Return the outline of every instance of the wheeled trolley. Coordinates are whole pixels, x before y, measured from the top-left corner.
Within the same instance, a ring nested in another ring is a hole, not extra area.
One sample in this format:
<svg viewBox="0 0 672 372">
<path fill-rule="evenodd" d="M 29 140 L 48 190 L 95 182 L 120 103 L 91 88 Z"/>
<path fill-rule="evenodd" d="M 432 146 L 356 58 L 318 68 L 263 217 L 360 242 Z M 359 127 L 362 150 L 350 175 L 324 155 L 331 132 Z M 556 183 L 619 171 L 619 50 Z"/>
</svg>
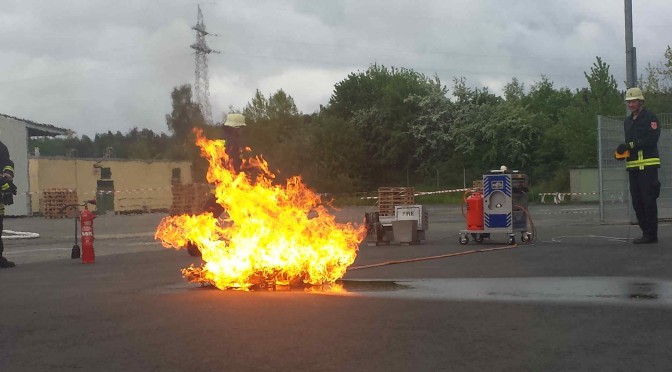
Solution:
<svg viewBox="0 0 672 372">
<path fill-rule="evenodd" d="M 482 243 L 486 239 L 490 239 L 490 235 L 491 233 L 485 230 L 461 230 L 460 235 L 459 242 L 464 245 L 468 244 L 470 240 L 469 235 L 477 243 Z M 533 233 L 526 231 L 520 231 L 520 238 L 522 242 L 526 243 L 531 241 L 533 237 Z M 512 245 L 516 243 L 516 237 L 515 239 L 516 232 L 506 232 L 507 240 L 507 244 Z"/>
<path fill-rule="evenodd" d="M 502 233 L 506 235 L 508 244 L 515 244 L 516 240 L 515 236 L 519 233 L 522 242 L 530 242 L 534 236 L 533 232 L 528 231 L 527 222 L 529 218 L 527 192 L 527 176 L 516 171 L 508 172 L 503 168 L 501 171 L 493 171 L 483 176 L 481 184 L 476 182 L 471 195 L 465 199 L 467 206 L 467 229 L 460 231 L 459 243 L 468 244 L 471 237 L 475 242 L 480 243 L 489 238 L 494 233 Z"/>
</svg>

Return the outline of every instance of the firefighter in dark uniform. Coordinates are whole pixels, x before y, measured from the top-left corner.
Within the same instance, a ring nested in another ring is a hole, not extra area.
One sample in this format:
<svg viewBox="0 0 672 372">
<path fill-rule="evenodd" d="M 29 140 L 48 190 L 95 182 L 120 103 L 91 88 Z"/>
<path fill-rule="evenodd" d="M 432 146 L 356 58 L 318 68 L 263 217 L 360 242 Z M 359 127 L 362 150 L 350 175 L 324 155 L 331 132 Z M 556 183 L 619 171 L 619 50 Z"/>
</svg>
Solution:
<svg viewBox="0 0 672 372">
<path fill-rule="evenodd" d="M 242 153 L 244 149 L 242 145 L 242 131 L 245 124 L 245 117 L 241 114 L 228 114 L 226 122 L 222 126 L 222 137 L 225 141 L 226 153 L 229 157 L 229 162 L 235 172 L 245 171 L 242 159 Z M 214 217 L 218 217 L 225 213 L 224 207 L 216 201 L 214 194 L 210 194 L 202 208 L 200 213 L 212 213 Z M 196 257 L 201 256 L 201 252 L 193 242 L 189 242 L 186 247 L 189 255 Z"/>
<path fill-rule="evenodd" d="M 658 178 L 658 169 L 661 163 L 657 144 L 660 136 L 661 130 L 659 121 L 655 114 L 643 108 L 644 102 L 644 97 L 641 89 L 635 87 L 627 90 L 625 100 L 631 113 L 624 121 L 625 143 L 620 144 L 616 149 L 616 153 L 624 157 L 629 177 L 629 185 L 632 204 L 643 236 L 632 241 L 636 244 L 658 243 L 658 219 L 657 198 L 659 197 L 661 185 Z"/>
<path fill-rule="evenodd" d="M 241 157 L 242 153 L 241 142 L 241 126 L 233 126 L 225 124 L 221 127 L 223 133 L 222 138 L 225 140 L 226 152 L 229 157 L 230 164 L 236 172 L 242 171 L 243 166 Z M 224 212 L 224 208 L 216 201 L 215 197 L 212 193 L 208 198 L 203 208 L 203 212 L 211 212 L 215 216 L 219 216 Z M 228 119 L 227 123 L 231 121 Z M 230 117 L 233 114 L 229 114 Z"/>
<path fill-rule="evenodd" d="M 5 213 L 5 206 L 13 204 L 13 195 L 16 195 L 17 191 L 16 187 L 13 182 L 14 172 L 14 164 L 10 158 L 8 149 L 4 143 L 0 142 L 0 196 L 1 194 L 0 203 L 0 268 L 10 268 L 15 266 L 14 262 L 8 260 L 3 256 L 4 246 L 2 240 L 2 232 L 4 228 L 3 222 Z"/>
</svg>

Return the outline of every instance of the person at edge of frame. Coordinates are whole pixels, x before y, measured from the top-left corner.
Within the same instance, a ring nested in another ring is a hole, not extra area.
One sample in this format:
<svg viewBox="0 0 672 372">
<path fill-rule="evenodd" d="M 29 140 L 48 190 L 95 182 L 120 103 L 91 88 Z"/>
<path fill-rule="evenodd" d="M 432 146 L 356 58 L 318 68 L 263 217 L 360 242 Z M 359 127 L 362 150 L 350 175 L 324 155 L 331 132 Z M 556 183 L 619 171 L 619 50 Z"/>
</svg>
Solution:
<svg viewBox="0 0 672 372">
<path fill-rule="evenodd" d="M 14 172 L 14 163 L 11 161 L 8 149 L 5 144 L 0 141 L 0 190 L 0 268 L 10 268 L 15 266 L 14 262 L 8 260 L 2 255 L 4 250 L 4 245 L 2 241 L 2 232 L 4 228 L 4 224 L 5 206 L 13 204 L 13 195 L 16 195 L 17 191 L 16 187 L 13 182 Z"/>
<path fill-rule="evenodd" d="M 615 156 L 619 160 L 625 160 L 626 168 L 628 172 L 630 192 L 632 203 L 642 235 L 640 238 L 634 239 L 633 243 L 638 244 L 658 243 L 658 216 L 657 199 L 660 193 L 661 184 L 658 177 L 658 171 L 660 164 L 658 145 L 661 130 L 657 116 L 643 107 L 645 99 L 640 88 L 634 87 L 626 91 L 625 99 L 628 109 L 631 113 L 624 121 L 625 142 L 618 145 Z"/>
</svg>

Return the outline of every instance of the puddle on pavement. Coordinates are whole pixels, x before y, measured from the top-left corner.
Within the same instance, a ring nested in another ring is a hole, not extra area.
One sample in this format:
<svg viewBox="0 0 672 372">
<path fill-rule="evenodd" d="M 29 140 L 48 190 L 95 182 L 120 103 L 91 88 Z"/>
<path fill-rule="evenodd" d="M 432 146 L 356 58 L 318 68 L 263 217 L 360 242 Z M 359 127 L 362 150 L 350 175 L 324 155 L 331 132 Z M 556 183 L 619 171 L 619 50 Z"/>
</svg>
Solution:
<svg viewBox="0 0 672 372">
<path fill-rule="evenodd" d="M 380 292 L 405 290 L 413 289 L 412 285 L 402 284 L 395 281 L 375 280 L 342 280 L 337 282 L 341 284 L 344 291 L 350 293 Z"/>
<path fill-rule="evenodd" d="M 280 290 L 264 289 L 260 292 L 308 292 L 350 296 L 389 298 L 413 300 L 522 302 L 605 304 L 655 306 L 672 307 L 672 281 L 633 278 L 627 277 L 533 277 L 529 278 L 478 278 L 432 279 L 368 280 L 339 280 L 336 284 L 339 290 L 332 291 L 327 288 L 288 288 Z M 164 293 L 181 292 L 185 290 L 216 290 L 214 286 L 200 286 L 185 281 L 162 287 L 158 292 Z"/>
<path fill-rule="evenodd" d="M 329 286 L 323 287 L 308 287 L 292 288 L 279 286 L 276 288 L 252 288 L 249 292 L 301 292 L 324 293 L 355 293 L 378 292 L 397 291 L 405 289 L 412 289 L 411 285 L 401 284 L 393 281 L 385 280 L 338 280 L 333 287 Z M 203 285 L 195 283 L 190 283 L 185 280 L 178 283 L 162 286 L 160 292 L 180 292 L 186 290 L 219 290 L 215 286 L 207 284 Z"/>
<path fill-rule="evenodd" d="M 414 288 L 412 286 L 398 283 L 394 281 L 378 280 L 355 281 L 349 280 L 339 280 L 333 286 L 319 287 L 306 287 L 292 288 L 279 286 L 276 288 L 252 288 L 249 292 L 301 292 L 324 293 L 357 293 L 395 291 Z M 214 285 L 201 285 L 185 281 L 161 287 L 164 292 L 170 292 L 188 290 L 218 290 Z"/>
<path fill-rule="evenodd" d="M 385 281 L 343 280 L 343 288 L 348 294 L 371 297 L 384 297 L 406 299 L 417 299 L 471 301 L 564 302 L 568 303 L 627 304 L 653 306 L 672 306 L 672 281 L 618 277 L 575 277 L 571 278 L 555 277 L 543 277 L 539 278 L 477 278 L 405 280 Z"/>
</svg>

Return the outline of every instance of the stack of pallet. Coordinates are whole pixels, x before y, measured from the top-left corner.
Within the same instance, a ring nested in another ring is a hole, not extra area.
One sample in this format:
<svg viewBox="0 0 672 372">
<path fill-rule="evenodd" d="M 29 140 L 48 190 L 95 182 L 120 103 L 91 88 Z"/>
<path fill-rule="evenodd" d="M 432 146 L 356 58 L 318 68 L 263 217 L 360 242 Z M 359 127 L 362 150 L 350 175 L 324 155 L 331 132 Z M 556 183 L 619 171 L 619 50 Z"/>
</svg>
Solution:
<svg viewBox="0 0 672 372">
<path fill-rule="evenodd" d="M 67 207 L 70 205 L 75 205 L 78 203 L 78 199 L 76 190 L 72 190 L 65 188 L 49 188 L 42 191 L 41 206 L 42 215 L 46 218 L 63 218 L 70 217 L 71 211 L 76 210 L 76 206 Z"/>
<path fill-rule="evenodd" d="M 170 215 L 189 214 L 196 214 L 201 213 L 207 199 L 211 193 L 210 186 L 207 184 L 198 183 L 188 184 L 181 184 L 175 183 L 171 186 L 172 192 L 172 202 L 170 210 Z"/>
<path fill-rule="evenodd" d="M 380 216 L 395 216 L 395 205 L 411 205 L 415 203 L 414 187 L 380 187 L 378 190 L 378 208 Z"/>
</svg>

